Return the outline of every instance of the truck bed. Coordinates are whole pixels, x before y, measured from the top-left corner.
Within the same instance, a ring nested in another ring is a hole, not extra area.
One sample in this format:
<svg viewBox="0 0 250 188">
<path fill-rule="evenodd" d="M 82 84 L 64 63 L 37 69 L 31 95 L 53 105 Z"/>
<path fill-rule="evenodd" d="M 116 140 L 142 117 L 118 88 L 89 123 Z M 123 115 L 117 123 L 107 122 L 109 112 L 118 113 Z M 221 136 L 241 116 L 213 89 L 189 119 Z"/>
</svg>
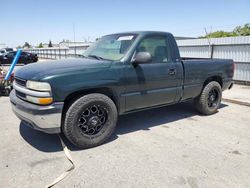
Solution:
<svg viewBox="0 0 250 188">
<path fill-rule="evenodd" d="M 219 81 L 220 80 L 221 85 L 223 90 L 227 89 L 230 86 L 226 83 L 230 83 L 232 80 L 233 75 L 234 71 L 234 65 L 233 60 L 229 59 L 222 59 L 200 58 L 189 58 L 184 57 L 182 60 L 184 70 L 184 74 L 183 87 L 184 87 L 183 94 L 183 100 L 199 95 L 199 93 L 202 89 L 203 85 L 206 80 L 203 79 L 208 78 L 214 75 L 217 75 Z"/>
</svg>

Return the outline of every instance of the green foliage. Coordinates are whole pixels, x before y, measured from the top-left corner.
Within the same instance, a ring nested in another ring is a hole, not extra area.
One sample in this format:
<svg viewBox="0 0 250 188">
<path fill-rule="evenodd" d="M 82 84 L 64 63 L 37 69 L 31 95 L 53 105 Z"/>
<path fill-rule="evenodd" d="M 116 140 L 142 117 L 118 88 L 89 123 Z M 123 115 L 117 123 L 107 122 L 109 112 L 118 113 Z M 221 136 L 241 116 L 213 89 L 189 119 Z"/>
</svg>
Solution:
<svg viewBox="0 0 250 188">
<path fill-rule="evenodd" d="M 43 44 L 41 43 L 36 47 L 39 48 L 43 48 Z"/>
<path fill-rule="evenodd" d="M 241 27 L 242 26 L 237 26 L 234 30 L 233 32 L 237 34 L 237 36 L 249 36 L 250 34 L 250 24 L 248 23 L 249 24 L 245 24 L 245 25 Z"/>
<path fill-rule="evenodd" d="M 53 47 L 51 40 L 50 39 L 48 46 L 49 47 Z"/>
<path fill-rule="evenodd" d="M 243 26 L 239 26 L 235 27 L 235 29 L 233 31 L 229 32 L 224 31 L 220 30 L 222 31 L 217 31 L 213 32 L 199 38 L 215 38 L 226 37 L 243 36 L 249 36 L 250 34 L 250 24 L 246 24 Z"/>
<path fill-rule="evenodd" d="M 30 48 L 31 46 L 28 42 L 25 42 L 24 46 L 23 44 L 23 48 Z"/>
<path fill-rule="evenodd" d="M 218 31 L 210 33 L 203 37 L 201 38 L 208 38 L 206 37 L 213 38 L 228 37 L 237 36 L 234 32 L 229 32 L 221 31 Z"/>
</svg>

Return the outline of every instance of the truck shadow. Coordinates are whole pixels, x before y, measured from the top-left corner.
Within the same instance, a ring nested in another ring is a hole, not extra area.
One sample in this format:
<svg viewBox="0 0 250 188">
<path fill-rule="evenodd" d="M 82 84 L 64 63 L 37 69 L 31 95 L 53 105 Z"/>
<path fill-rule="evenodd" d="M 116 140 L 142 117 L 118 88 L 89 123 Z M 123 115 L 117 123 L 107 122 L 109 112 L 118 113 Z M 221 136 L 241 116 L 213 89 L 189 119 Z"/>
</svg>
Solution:
<svg viewBox="0 0 250 188">
<path fill-rule="evenodd" d="M 184 102 L 186 103 L 182 103 L 174 105 L 148 110 L 135 113 L 124 115 L 119 118 L 118 122 L 113 139 L 115 139 L 120 135 L 121 135 L 141 130 L 149 131 L 152 127 L 158 126 L 187 118 L 193 120 L 191 116 L 204 116 L 200 114 L 199 114 L 194 107 L 192 102 Z M 229 106 L 223 103 L 220 105 L 220 109 Z"/>
<path fill-rule="evenodd" d="M 146 130 L 147 132 L 151 128 L 157 126 L 162 126 L 160 125 L 187 118 L 191 118 L 192 116 L 199 115 L 193 106 L 191 102 L 188 102 L 170 106 L 169 106 L 148 110 L 143 111 L 125 115 L 119 117 L 118 123 L 115 132 L 111 138 L 106 142 L 111 142 L 117 139 L 121 135 L 141 130 Z M 25 125 L 20 122 L 20 128 L 19 130 L 22 137 L 32 146 L 38 150 L 45 152 L 57 152 L 62 151 L 62 147 L 58 135 L 45 134 L 39 131 L 34 130 Z M 70 150 L 76 151 L 80 150 L 74 146 L 62 135 L 60 135 Z M 221 104 L 220 109 L 229 106 L 227 104 Z"/>
<path fill-rule="evenodd" d="M 33 129 L 27 126 L 21 122 L 19 127 L 19 131 L 24 140 L 32 146 L 38 150 L 45 152 L 53 152 L 62 151 L 62 148 L 58 135 L 54 134 L 47 134 Z"/>
</svg>

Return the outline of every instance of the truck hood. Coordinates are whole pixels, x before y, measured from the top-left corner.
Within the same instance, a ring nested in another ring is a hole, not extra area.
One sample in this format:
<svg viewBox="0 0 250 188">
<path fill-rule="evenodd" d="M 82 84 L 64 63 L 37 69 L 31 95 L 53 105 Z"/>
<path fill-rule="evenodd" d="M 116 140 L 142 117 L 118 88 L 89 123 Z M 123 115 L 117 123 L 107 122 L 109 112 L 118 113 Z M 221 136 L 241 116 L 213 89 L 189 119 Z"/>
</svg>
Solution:
<svg viewBox="0 0 250 188">
<path fill-rule="evenodd" d="M 16 72 L 15 71 L 15 76 L 26 80 L 37 80 L 37 81 L 49 76 L 55 76 L 59 74 L 63 74 L 72 72 L 90 69 L 101 69 L 110 67 L 112 61 L 98 60 L 86 58 L 77 58 L 75 59 L 54 60 L 42 62 L 30 64 L 25 66 L 21 68 Z"/>
</svg>

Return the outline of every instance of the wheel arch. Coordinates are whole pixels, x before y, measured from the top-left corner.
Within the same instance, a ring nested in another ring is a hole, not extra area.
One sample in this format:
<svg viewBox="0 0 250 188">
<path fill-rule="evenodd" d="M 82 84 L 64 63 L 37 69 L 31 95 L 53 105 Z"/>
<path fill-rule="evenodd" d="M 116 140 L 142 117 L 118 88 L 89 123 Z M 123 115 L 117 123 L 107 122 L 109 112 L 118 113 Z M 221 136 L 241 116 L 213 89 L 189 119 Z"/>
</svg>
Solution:
<svg viewBox="0 0 250 188">
<path fill-rule="evenodd" d="M 64 114 L 72 103 L 73 102 L 83 96 L 88 94 L 97 93 L 102 94 L 107 96 L 113 101 L 117 108 L 118 113 L 119 112 L 120 106 L 118 102 L 118 98 L 114 91 L 111 89 L 106 87 L 102 87 L 100 88 L 94 88 L 81 90 L 70 93 L 65 99 L 64 101 L 63 114 Z"/>
<path fill-rule="evenodd" d="M 223 85 L 222 77 L 217 75 L 218 76 L 211 76 L 206 79 L 203 84 L 203 88 L 209 83 L 212 81 L 215 81 L 219 83 L 222 89 Z"/>
</svg>

